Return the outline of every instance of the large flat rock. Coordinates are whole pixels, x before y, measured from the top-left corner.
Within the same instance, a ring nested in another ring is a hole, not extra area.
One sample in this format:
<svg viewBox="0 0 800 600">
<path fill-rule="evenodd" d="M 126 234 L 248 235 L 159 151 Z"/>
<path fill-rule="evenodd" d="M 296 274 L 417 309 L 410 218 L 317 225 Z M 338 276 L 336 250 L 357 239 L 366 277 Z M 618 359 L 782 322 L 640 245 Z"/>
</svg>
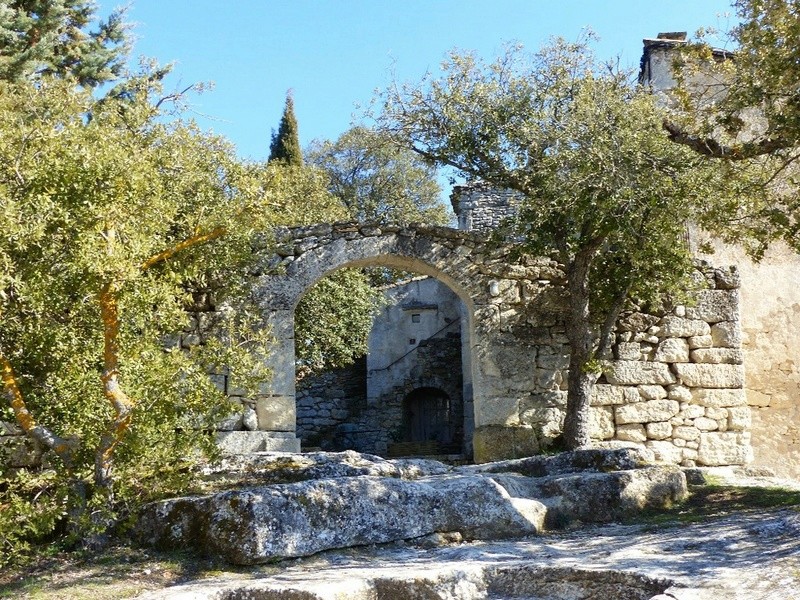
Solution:
<svg viewBox="0 0 800 600">
<path fill-rule="evenodd" d="M 283 558 L 307 556 L 324 550 L 412 539 L 435 533 L 457 533 L 467 539 L 503 539 L 538 534 L 545 525 L 556 526 L 576 522 L 602 522 L 615 519 L 646 506 L 664 506 L 686 495 L 686 482 L 681 470 L 671 466 L 639 467 L 643 451 L 621 449 L 578 451 L 554 457 L 538 457 L 470 468 L 435 467 L 428 462 L 416 466 L 403 462 L 393 471 L 379 458 L 373 467 L 391 476 L 363 475 L 356 471 L 374 472 L 368 464 L 353 464 L 375 458 L 349 454 L 338 457 L 349 465 L 345 468 L 334 468 L 331 457 L 315 457 L 308 466 L 299 455 L 295 474 L 306 476 L 317 467 L 320 473 L 337 473 L 341 476 L 270 485 L 250 486 L 206 495 L 170 499 L 146 505 L 136 530 L 144 543 L 161 548 L 194 547 L 236 564 L 257 564 Z M 262 466 L 277 466 L 283 477 L 294 472 L 286 457 L 276 462 L 264 459 Z M 398 478 L 404 472 L 419 478 Z"/>
</svg>

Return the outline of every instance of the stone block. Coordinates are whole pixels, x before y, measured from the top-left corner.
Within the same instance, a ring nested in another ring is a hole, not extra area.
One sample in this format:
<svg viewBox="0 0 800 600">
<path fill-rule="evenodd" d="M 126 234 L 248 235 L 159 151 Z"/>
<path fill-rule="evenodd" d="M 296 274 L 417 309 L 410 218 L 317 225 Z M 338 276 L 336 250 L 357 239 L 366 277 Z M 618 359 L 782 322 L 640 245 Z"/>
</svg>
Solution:
<svg viewBox="0 0 800 600">
<path fill-rule="evenodd" d="M 744 384 L 744 368 L 740 365 L 718 364 L 705 364 L 677 363 L 675 368 L 681 383 L 689 387 L 710 388 L 741 388 Z"/>
<path fill-rule="evenodd" d="M 655 400 L 620 406 L 616 407 L 616 423 L 619 425 L 631 423 L 642 423 L 666 421 L 678 414 L 681 405 L 676 401 L 664 399 L 660 400 Z"/>
<path fill-rule="evenodd" d="M 626 424 L 618 425 L 616 429 L 616 439 L 624 441 L 637 442 L 645 442 L 647 439 L 645 428 L 643 425 L 636 423 L 631 424 Z"/>
<path fill-rule="evenodd" d="M 615 433 L 615 429 L 613 408 L 609 406 L 590 407 L 590 434 L 593 439 L 607 440 L 614 438 Z"/>
<path fill-rule="evenodd" d="M 724 364 L 743 364 L 743 354 L 742 350 L 735 348 L 708 348 L 706 349 L 700 349 L 692 350 L 690 355 L 692 362 L 699 363 Z"/>
<path fill-rule="evenodd" d="M 637 388 L 642 400 L 656 400 L 665 398 L 668 394 L 663 386 L 655 385 L 642 385 Z"/>
<path fill-rule="evenodd" d="M 703 431 L 713 431 L 718 429 L 718 424 L 716 420 L 706 417 L 699 417 L 694 420 L 694 425 L 698 430 Z"/>
<path fill-rule="evenodd" d="M 700 430 L 695 427 L 691 426 L 680 426 L 674 428 L 672 432 L 672 437 L 676 439 L 681 439 L 687 441 L 691 441 L 698 440 L 701 434 Z"/>
<path fill-rule="evenodd" d="M 659 325 L 659 336 L 663 338 L 685 338 L 710 335 L 711 329 L 708 323 L 703 320 L 682 318 L 675 316 L 665 316 Z"/>
<path fill-rule="evenodd" d="M 690 404 L 686 403 L 681 405 L 681 410 L 679 415 L 685 419 L 693 420 L 694 419 L 705 415 L 707 410 L 705 406 L 694 404 Z"/>
<path fill-rule="evenodd" d="M 295 432 L 296 412 L 295 400 L 293 396 L 262 396 L 257 399 L 256 404 L 256 410 L 258 421 L 258 429 L 266 431 L 278 431 Z"/>
<path fill-rule="evenodd" d="M 690 389 L 684 386 L 678 385 L 671 385 L 668 389 L 668 397 L 673 400 L 676 400 L 682 402 L 687 402 L 692 400 L 692 395 Z"/>
<path fill-rule="evenodd" d="M 727 408 L 713 407 L 706 407 L 704 416 L 711 419 L 718 420 L 723 419 L 727 420 L 729 412 Z"/>
<path fill-rule="evenodd" d="M 676 379 L 669 369 L 668 365 L 664 363 L 639 361 L 617 361 L 604 364 L 604 373 L 609 383 L 620 385 L 639 385 L 656 384 L 661 385 L 675 383 Z"/>
<path fill-rule="evenodd" d="M 641 357 L 641 344 L 637 342 L 622 342 L 616 345 L 616 358 L 619 360 L 639 360 Z"/>
<path fill-rule="evenodd" d="M 697 463 L 707 466 L 714 466 L 744 464 L 752 461 L 752 449 L 749 444 L 749 440 L 744 434 L 736 432 L 709 432 L 701 434 L 698 452 Z"/>
<path fill-rule="evenodd" d="M 714 344 L 712 335 L 706 335 L 702 336 L 697 336 L 689 337 L 687 341 L 690 349 L 711 348 Z M 713 332 L 713 326 L 712 329 Z"/>
<path fill-rule="evenodd" d="M 596 384 L 593 389 L 591 400 L 591 406 L 610 405 L 617 405 L 637 402 L 641 399 L 637 388 L 617 386 L 606 384 Z"/>
<path fill-rule="evenodd" d="M 677 447 L 669 441 L 651 441 L 646 442 L 646 447 L 654 453 L 657 461 L 675 464 L 679 464 L 683 458 L 682 449 Z"/>
<path fill-rule="evenodd" d="M 519 396 L 510 396 L 498 395 L 489 398 L 480 404 L 479 409 L 476 413 L 476 425 L 480 426 L 485 425 L 518 425 L 520 413 L 520 400 Z"/>
<path fill-rule="evenodd" d="M 742 343 L 742 334 L 740 321 L 724 321 L 714 324 L 711 328 L 711 334 L 713 346 L 721 348 L 739 348 Z"/>
<path fill-rule="evenodd" d="M 728 416 L 727 429 L 734 431 L 750 430 L 751 425 L 751 411 L 748 405 L 728 408 Z"/>
<path fill-rule="evenodd" d="M 473 437 L 473 455 L 476 463 L 483 463 L 502 460 L 519 458 L 536 455 L 540 450 L 540 445 L 536 433 L 532 427 L 493 425 L 485 425 L 475 429 Z"/>
<path fill-rule="evenodd" d="M 723 407 L 742 406 L 746 405 L 746 398 L 744 389 L 696 389 L 692 391 L 693 402 L 704 407 Z"/>
<path fill-rule="evenodd" d="M 252 431 L 217 432 L 217 442 L 223 454 L 249 454 L 268 451 L 281 452 L 300 452 L 300 441 L 293 433 L 283 432 Z"/>
<path fill-rule="evenodd" d="M 688 362 L 690 357 L 689 350 L 689 345 L 686 339 L 680 338 L 666 338 L 659 345 L 654 356 L 654 361 L 670 363 Z"/>
<path fill-rule="evenodd" d="M 656 422 L 654 423 L 647 423 L 646 428 L 646 434 L 648 439 L 663 440 L 672 437 L 673 426 L 668 422 Z"/>
<path fill-rule="evenodd" d="M 710 323 L 714 323 L 722 321 L 733 321 L 738 320 L 739 314 L 739 291 L 735 289 L 730 290 L 702 290 L 696 293 L 696 304 L 693 306 L 687 306 L 686 313 L 688 318 L 701 320 Z"/>
</svg>

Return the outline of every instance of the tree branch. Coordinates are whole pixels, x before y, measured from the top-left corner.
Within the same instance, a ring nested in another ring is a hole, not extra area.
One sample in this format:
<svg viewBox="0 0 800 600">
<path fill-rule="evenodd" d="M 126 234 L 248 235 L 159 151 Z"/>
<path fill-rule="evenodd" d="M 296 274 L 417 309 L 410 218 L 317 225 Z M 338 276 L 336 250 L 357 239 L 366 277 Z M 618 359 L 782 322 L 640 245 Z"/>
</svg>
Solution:
<svg viewBox="0 0 800 600">
<path fill-rule="evenodd" d="M 37 424 L 26 405 L 13 368 L 6 356 L 0 354 L 0 366 L 2 373 L 3 391 L 14 412 L 17 422 L 26 434 L 46 448 L 54 451 L 62 460 L 67 469 L 72 469 L 74 462 L 73 454 L 76 442 L 59 437 L 42 425 Z"/>
<path fill-rule="evenodd" d="M 662 123 L 662 127 L 668 134 L 670 140 L 688 147 L 698 153 L 706 156 L 736 161 L 752 158 L 791 147 L 790 141 L 781 138 L 766 139 L 755 142 L 747 142 L 730 146 L 722 144 L 711 137 L 703 137 L 688 133 L 678 125 L 666 119 Z"/>
<path fill-rule="evenodd" d="M 209 232 L 196 235 L 181 242 L 172 247 L 157 254 L 145 261 L 142 265 L 142 270 L 146 270 L 157 264 L 165 261 L 172 257 L 184 249 L 216 239 L 225 235 L 228 231 L 226 227 L 218 227 Z"/>
</svg>

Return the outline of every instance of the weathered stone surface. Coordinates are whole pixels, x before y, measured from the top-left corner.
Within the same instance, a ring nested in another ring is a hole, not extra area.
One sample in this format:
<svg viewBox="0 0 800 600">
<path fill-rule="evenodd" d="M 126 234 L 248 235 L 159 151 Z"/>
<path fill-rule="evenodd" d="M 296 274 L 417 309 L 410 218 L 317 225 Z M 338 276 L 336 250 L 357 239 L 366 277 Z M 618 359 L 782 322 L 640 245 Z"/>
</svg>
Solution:
<svg viewBox="0 0 800 600">
<path fill-rule="evenodd" d="M 609 383 L 618 385 L 669 384 L 676 382 L 675 376 L 671 373 L 667 364 L 654 362 L 636 361 L 617 361 L 604 364 L 604 373 Z"/>
<path fill-rule="evenodd" d="M 668 441 L 648 441 L 646 444 L 647 448 L 651 450 L 655 456 L 656 460 L 667 463 L 677 464 L 682 461 L 682 449 L 676 446 L 672 443 Z"/>
<path fill-rule="evenodd" d="M 397 459 L 389 460 L 377 456 L 360 453 L 349 450 L 338 453 L 319 452 L 303 453 L 258 453 L 223 456 L 219 462 L 205 467 L 201 472 L 206 479 L 221 480 L 239 485 L 258 485 L 284 483 L 293 483 L 306 480 L 364 476 L 376 476 L 406 479 L 410 480 L 433 475 L 440 475 L 449 472 L 450 468 L 438 461 L 418 458 Z"/>
<path fill-rule="evenodd" d="M 236 564 L 256 564 L 278 558 L 309 555 L 326 549 L 385 542 L 417 537 L 437 531 L 458 531 L 471 539 L 512 537 L 536 533 L 544 517 L 544 508 L 537 503 L 521 507 L 519 503 L 514 503 L 502 487 L 486 477 L 455 476 L 430 482 L 371 477 L 320 480 L 224 492 L 208 496 L 172 499 L 148 505 L 138 524 L 144 543 L 162 548 L 196 546 Z"/>
<path fill-rule="evenodd" d="M 668 422 L 656 422 L 646 424 L 646 434 L 648 439 L 661 440 L 666 439 L 672 436 L 673 426 Z"/>
<path fill-rule="evenodd" d="M 641 344 L 637 342 L 622 342 L 617 345 L 617 354 L 616 358 L 619 360 L 639 360 L 641 357 Z"/>
<path fill-rule="evenodd" d="M 704 388 L 741 388 L 744 384 L 744 368 L 740 365 L 718 364 L 699 364 L 686 363 L 674 365 L 681 383 L 689 387 Z"/>
<path fill-rule="evenodd" d="M 748 442 L 741 437 L 746 434 L 734 432 L 709 432 L 701 434 L 698 452 L 698 464 L 710 466 L 745 464 L 752 461 L 752 450 Z"/>
<path fill-rule="evenodd" d="M 217 442 L 223 454 L 248 454 L 258 452 L 300 452 L 300 443 L 293 433 L 285 432 L 257 431 L 222 431 L 217 433 Z"/>
<path fill-rule="evenodd" d="M 691 358 L 692 362 L 699 363 L 728 364 L 743 364 L 743 355 L 742 350 L 735 348 L 708 348 L 706 349 L 697 349 L 691 351 Z"/>
<path fill-rule="evenodd" d="M 691 319 L 698 319 L 710 323 L 714 323 L 722 321 L 734 321 L 738 319 L 739 315 L 739 294 L 738 290 L 733 289 L 729 290 L 702 290 L 696 294 L 696 304 L 693 306 L 687 306 L 686 313 L 687 317 Z"/>
<path fill-rule="evenodd" d="M 746 398 L 744 389 L 694 389 L 692 393 L 693 402 L 704 407 L 723 407 L 742 406 L 746 405 Z"/>
<path fill-rule="evenodd" d="M 741 325 L 739 321 L 725 321 L 714 324 L 711 328 L 711 334 L 714 346 L 724 348 L 740 348 L 742 341 L 742 336 Z"/>
<path fill-rule="evenodd" d="M 476 428 L 473 437 L 473 453 L 475 462 L 481 463 L 504 459 L 531 456 L 539 452 L 539 441 L 532 427 L 528 427 L 493 425 L 487 425 Z"/>
<path fill-rule="evenodd" d="M 582 473 L 571 475 L 563 475 L 531 479 L 527 491 L 532 497 L 540 498 L 547 507 L 546 526 L 551 527 L 575 519 L 589 523 L 601 523 L 617 519 L 647 507 L 661 506 L 685 498 L 687 494 L 685 477 L 678 467 L 660 466 L 605 473 Z"/>
<path fill-rule="evenodd" d="M 685 338 L 710 335 L 711 330 L 709 325 L 705 320 L 684 318 L 673 316 L 665 316 L 659 325 L 659 336 L 665 338 Z"/>
<path fill-rule="evenodd" d="M 680 407 L 679 403 L 673 400 L 664 399 L 660 400 L 654 400 L 616 407 L 616 423 L 620 425 L 632 423 L 642 423 L 666 421 L 678 414 Z"/>
<path fill-rule="evenodd" d="M 643 442 L 647 440 L 647 436 L 644 425 L 636 423 L 631 424 L 625 424 L 617 426 L 616 434 L 616 438 L 624 441 L 639 442 Z"/>
<path fill-rule="evenodd" d="M 706 417 L 699 417 L 694 420 L 694 425 L 698 430 L 703 431 L 713 431 L 718 429 L 718 424 L 716 420 Z"/>
<path fill-rule="evenodd" d="M 637 388 L 642 399 L 645 400 L 655 400 L 662 399 L 668 396 L 667 392 L 664 387 L 656 385 L 642 385 Z"/>
<path fill-rule="evenodd" d="M 678 426 L 673 429 L 672 436 L 673 438 L 680 439 L 688 441 L 692 441 L 699 440 L 701 433 L 699 429 L 693 426 Z"/>
<path fill-rule="evenodd" d="M 591 400 L 591 406 L 616 405 L 637 402 L 641 399 L 637 388 L 615 386 L 607 384 L 596 384 L 593 389 Z"/>
<path fill-rule="evenodd" d="M 654 356 L 653 361 L 670 363 L 683 362 L 688 362 L 690 358 L 689 351 L 689 345 L 686 339 L 677 338 L 668 338 L 662 341 L 659 345 Z"/>
<path fill-rule="evenodd" d="M 254 564 L 280 558 L 309 555 L 322 550 L 414 538 L 437 532 L 457 532 L 466 539 L 494 539 L 529 535 L 540 531 L 545 523 L 562 526 L 570 521 L 603 522 L 620 517 L 647 506 L 663 506 L 686 495 L 685 477 L 679 470 L 660 467 L 644 467 L 614 471 L 617 466 L 638 466 L 644 452 L 625 449 L 608 451 L 591 449 L 550 457 L 538 457 L 483 466 L 464 467 L 449 473 L 412 480 L 359 475 L 244 488 L 207 495 L 171 499 L 149 504 L 143 509 L 136 532 L 144 543 L 162 548 L 193 546 L 237 564 Z M 378 464 L 382 460 L 352 453 L 340 458 Z M 538 477 L 531 477 L 518 471 L 536 469 Z"/>
<path fill-rule="evenodd" d="M 615 433 L 614 415 L 613 408 L 609 406 L 590 407 L 590 417 L 591 421 L 590 428 L 590 434 L 593 439 L 599 439 L 604 440 L 613 438 Z"/>
<path fill-rule="evenodd" d="M 689 337 L 688 339 L 689 349 L 710 348 L 714 345 L 714 341 L 712 335 L 705 335 L 703 336 L 697 336 Z M 712 331 L 713 333 L 713 326 Z"/>
<path fill-rule="evenodd" d="M 751 426 L 751 410 L 749 406 L 735 406 L 727 409 L 728 413 L 728 420 L 727 427 L 729 430 L 738 431 L 749 430 Z"/>
</svg>

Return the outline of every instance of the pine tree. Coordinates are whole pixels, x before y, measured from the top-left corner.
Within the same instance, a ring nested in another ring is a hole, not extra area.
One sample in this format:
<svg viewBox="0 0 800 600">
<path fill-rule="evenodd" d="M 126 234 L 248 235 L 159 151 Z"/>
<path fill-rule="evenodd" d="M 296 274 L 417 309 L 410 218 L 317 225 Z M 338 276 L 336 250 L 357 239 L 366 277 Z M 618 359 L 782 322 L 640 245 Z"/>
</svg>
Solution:
<svg viewBox="0 0 800 600">
<path fill-rule="evenodd" d="M 0 2 L 0 80 L 17 81 L 41 74 L 68 75 L 75 77 L 82 86 L 91 87 L 116 79 L 123 71 L 129 48 L 128 25 L 124 20 L 124 9 L 113 12 L 106 21 L 97 23 L 94 31 L 88 29 L 94 20 L 96 7 L 90 0 L 18 0 L 14 2 Z"/>
<path fill-rule="evenodd" d="M 279 126 L 277 133 L 273 132 L 270 148 L 270 155 L 267 162 L 278 161 L 290 166 L 302 166 L 303 162 L 302 153 L 300 146 L 298 132 L 298 126 L 294 111 L 293 99 L 291 91 L 287 95 L 284 111 Z"/>
</svg>

